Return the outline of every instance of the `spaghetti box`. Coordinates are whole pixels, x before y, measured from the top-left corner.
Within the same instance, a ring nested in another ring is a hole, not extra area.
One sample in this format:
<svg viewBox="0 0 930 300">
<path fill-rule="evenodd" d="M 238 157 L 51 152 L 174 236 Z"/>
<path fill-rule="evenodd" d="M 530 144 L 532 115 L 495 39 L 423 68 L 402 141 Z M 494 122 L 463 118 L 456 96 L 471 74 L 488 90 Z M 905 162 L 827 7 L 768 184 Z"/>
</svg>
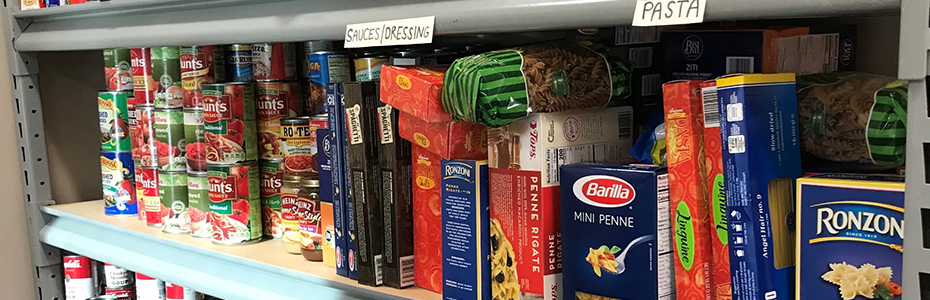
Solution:
<svg viewBox="0 0 930 300">
<path fill-rule="evenodd" d="M 730 261 L 732 297 L 736 300 L 771 300 L 794 299 L 795 236 L 794 201 L 793 187 L 795 179 L 800 176 L 800 151 L 798 139 L 798 116 L 793 73 L 736 75 L 718 78 L 716 82 L 721 120 L 721 137 L 726 143 L 722 152 L 728 212 Z"/>
<path fill-rule="evenodd" d="M 442 292 L 443 279 L 442 268 L 442 248 L 435 245 L 442 245 L 442 217 L 440 184 L 441 180 L 441 158 L 435 154 L 417 145 L 412 145 L 413 187 L 413 213 L 414 217 L 413 234 L 415 259 L 414 266 L 415 274 L 414 279 L 417 286 L 439 293 Z"/>
<path fill-rule="evenodd" d="M 334 138 L 330 129 L 320 127 L 317 131 L 317 157 L 319 169 L 319 174 L 321 225 L 324 234 L 323 251 L 323 261 L 326 266 L 336 267 L 336 256 L 335 252 L 336 242 L 335 238 L 336 234 L 335 228 L 336 218 L 334 214 L 333 201 L 333 176 L 332 161 Z M 343 222 L 342 216 L 339 216 L 339 222 Z"/>
<path fill-rule="evenodd" d="M 476 300 L 491 299 L 491 273 L 489 253 L 491 249 L 499 249 L 503 245 L 493 243 L 498 241 L 490 237 L 489 230 L 488 201 L 488 172 L 487 161 L 459 160 L 442 160 L 442 179 L 441 183 L 442 213 L 443 296 L 443 300 Z"/>
<path fill-rule="evenodd" d="M 628 153 L 632 143 L 632 111 L 630 107 L 607 108 L 554 113 L 535 113 L 510 124 L 489 130 L 490 199 L 491 237 L 501 245 L 498 249 L 492 249 L 492 276 L 496 283 L 492 284 L 492 295 L 513 295 L 526 294 L 548 300 L 558 298 L 561 275 L 561 232 L 559 224 L 559 167 L 565 164 L 612 161 L 619 159 L 623 153 Z"/>
<path fill-rule="evenodd" d="M 779 52 L 779 38 L 806 34 L 810 31 L 805 27 L 780 30 L 767 29 L 751 30 L 680 31 L 666 31 L 662 33 L 662 40 L 659 52 L 659 58 L 665 67 L 663 76 L 666 80 L 685 79 L 710 79 L 733 73 L 772 73 L 777 71 Z"/>
<path fill-rule="evenodd" d="M 377 107 L 379 136 L 379 159 L 381 171 L 381 179 L 384 238 L 384 285 L 397 288 L 407 287 L 414 284 L 414 253 L 413 234 L 412 189 L 413 184 L 411 159 L 412 151 L 410 142 L 399 137 L 397 127 L 398 110 L 394 109 L 389 105 L 382 103 Z"/>
<path fill-rule="evenodd" d="M 479 124 L 455 121 L 443 122 L 428 122 L 401 111 L 398 122 L 400 136 L 409 141 L 446 159 L 464 159 L 483 160 L 487 159 L 487 127 Z"/>
<path fill-rule="evenodd" d="M 327 93 L 324 104 L 327 108 L 327 117 L 331 130 L 332 140 L 330 157 L 332 162 L 332 168 L 334 223 L 336 234 L 336 263 L 337 275 L 348 277 L 352 279 L 357 279 L 357 268 L 355 256 L 356 243 L 355 239 L 354 210 L 351 194 L 347 191 L 351 190 L 351 182 L 348 180 L 349 176 L 346 130 L 344 115 L 343 83 L 329 83 L 327 87 Z"/>
<path fill-rule="evenodd" d="M 382 67 L 380 76 L 381 84 L 381 101 L 427 122 L 439 122 L 444 123 L 452 121 L 451 115 L 443 110 L 441 97 L 445 73 L 448 67 L 442 66 L 395 66 L 389 65 Z"/>
<path fill-rule="evenodd" d="M 713 260 L 714 265 L 713 276 L 717 299 L 731 299 L 728 227 L 728 221 L 725 182 L 723 173 L 722 150 L 720 124 L 719 102 L 716 91 L 716 80 L 709 80 L 701 83 L 701 94 L 703 105 L 704 129 L 703 142 L 705 161 L 704 170 L 708 209 L 711 213 L 712 225 L 711 237 Z"/>
<path fill-rule="evenodd" d="M 905 185 L 902 176 L 835 174 L 825 174 L 819 176 L 797 179 L 798 210 L 797 299 L 901 299 L 903 234 Z"/>
<path fill-rule="evenodd" d="M 346 127 L 351 186 L 350 192 L 354 204 L 358 274 L 358 283 L 367 285 L 376 286 L 383 284 L 383 251 L 384 247 L 381 175 L 379 161 L 380 132 L 378 126 L 378 82 L 363 82 L 347 83 L 343 84 Z"/>
<path fill-rule="evenodd" d="M 592 300 L 597 299 L 656 299 L 671 300 L 676 298 L 669 197 L 669 176 L 664 168 L 650 165 L 622 164 L 575 164 L 561 167 L 561 209 L 563 278 L 562 299 Z M 703 297 L 694 297 L 685 299 L 703 299 Z"/>
</svg>

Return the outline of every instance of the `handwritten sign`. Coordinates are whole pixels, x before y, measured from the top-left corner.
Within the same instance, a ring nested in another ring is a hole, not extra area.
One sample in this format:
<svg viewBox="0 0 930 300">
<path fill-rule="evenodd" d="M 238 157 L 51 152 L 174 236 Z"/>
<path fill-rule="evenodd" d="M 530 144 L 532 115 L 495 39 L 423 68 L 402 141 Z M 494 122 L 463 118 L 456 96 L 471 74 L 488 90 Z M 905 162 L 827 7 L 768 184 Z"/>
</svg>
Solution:
<svg viewBox="0 0 930 300">
<path fill-rule="evenodd" d="M 702 23 L 706 4 L 706 0 L 638 0 L 634 9 L 633 26 L 649 26 L 672 25 Z"/>
<path fill-rule="evenodd" d="M 432 43 L 435 20 L 434 16 L 426 17 L 414 18 L 347 25 L 345 36 L 344 48 L 354 48 L 398 45 L 427 44 Z"/>
</svg>

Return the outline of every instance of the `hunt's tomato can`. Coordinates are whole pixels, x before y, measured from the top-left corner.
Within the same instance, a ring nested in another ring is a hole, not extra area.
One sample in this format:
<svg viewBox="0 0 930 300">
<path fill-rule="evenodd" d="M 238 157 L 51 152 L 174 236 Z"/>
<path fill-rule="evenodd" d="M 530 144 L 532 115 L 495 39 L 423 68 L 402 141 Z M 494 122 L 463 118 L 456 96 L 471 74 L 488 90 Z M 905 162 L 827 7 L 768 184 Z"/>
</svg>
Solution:
<svg viewBox="0 0 930 300">
<path fill-rule="evenodd" d="M 295 82 L 291 81 L 273 81 L 271 82 L 260 82 L 256 83 L 256 114 L 259 139 L 260 158 L 275 159 L 279 159 L 284 157 L 280 145 L 281 119 L 298 116 L 301 110 L 299 85 Z"/>
<path fill-rule="evenodd" d="M 63 257 L 65 296 L 65 300 L 82 300 L 91 297 L 95 294 L 93 261 L 89 258 L 85 256 L 69 255 Z"/>
<path fill-rule="evenodd" d="M 155 137 L 155 123 L 154 108 L 149 106 L 144 106 L 136 105 L 135 110 L 136 121 L 135 126 L 130 126 L 131 135 L 130 133 L 132 156 L 136 162 L 136 165 L 142 167 L 158 167 L 158 143 Z"/>
<path fill-rule="evenodd" d="M 204 123 L 203 110 L 195 108 L 185 108 L 183 111 L 185 137 L 186 143 L 185 149 L 187 168 L 187 172 L 206 172 L 206 162 L 205 155 L 206 145 L 204 141 L 205 130 Z"/>
<path fill-rule="evenodd" d="M 202 300 L 203 296 L 199 293 L 189 288 L 182 287 L 182 286 L 166 282 L 165 286 L 166 288 L 166 300 Z"/>
<path fill-rule="evenodd" d="M 224 50 L 220 47 L 209 45 L 201 46 L 180 47 L 180 57 L 181 85 L 183 89 L 183 104 L 185 108 L 202 108 L 202 92 L 201 88 L 203 84 L 210 83 L 220 82 L 225 80 L 225 55 Z"/>
<path fill-rule="evenodd" d="M 186 160 L 185 153 L 187 141 L 185 137 L 183 113 L 181 109 L 155 109 L 154 114 L 155 137 L 157 141 L 157 158 L 159 168 L 164 171 L 186 171 Z"/>
<path fill-rule="evenodd" d="M 133 216 L 138 214 L 135 190 L 134 177 L 134 163 L 129 152 L 101 152 L 101 156 L 100 160 L 103 191 L 103 197 L 105 201 L 105 214 L 119 216 Z"/>
<path fill-rule="evenodd" d="M 275 238 L 282 238 L 284 231 L 282 213 L 282 206 L 281 195 L 283 171 L 282 166 L 282 160 L 278 159 L 259 159 L 260 195 L 264 235 Z"/>
<path fill-rule="evenodd" d="M 114 300 L 135 300 L 134 288 L 130 286 L 131 287 L 111 288 L 105 288 L 105 295 L 112 296 Z"/>
<path fill-rule="evenodd" d="M 109 90 L 114 91 L 133 91 L 133 84 L 130 61 L 131 57 L 129 49 L 104 49 L 103 52 L 104 60 L 105 78 Z"/>
<path fill-rule="evenodd" d="M 252 53 L 253 75 L 255 80 L 284 80 L 296 78 L 295 48 L 294 43 L 286 42 L 288 43 L 261 43 L 252 45 Z"/>
<path fill-rule="evenodd" d="M 122 91 L 118 92 L 104 91 L 98 92 L 98 104 L 99 124 L 101 135 L 101 151 L 131 151 L 129 108 L 132 104 L 132 93 Z"/>
<path fill-rule="evenodd" d="M 143 209 L 144 213 L 146 224 L 153 227 L 161 227 L 162 223 L 161 214 L 162 216 L 159 185 L 158 170 L 157 168 L 147 168 L 139 168 L 138 171 L 142 173 L 137 177 L 140 182 L 136 182 L 138 186 L 141 186 L 141 193 L 138 197 Z"/>
<path fill-rule="evenodd" d="M 130 48 L 132 84 L 134 95 L 137 105 L 144 106 L 150 106 L 154 105 L 155 99 L 155 87 L 156 83 L 153 78 L 152 70 L 150 48 Z"/>
<path fill-rule="evenodd" d="M 189 208 L 190 230 L 192 236 L 199 238 L 211 238 L 212 228 L 207 220 L 207 216 L 210 212 L 209 187 L 207 172 L 201 173 L 188 173 L 188 200 Z"/>
<path fill-rule="evenodd" d="M 155 80 L 155 95 L 154 106 L 161 108 L 181 108 L 183 105 L 183 90 L 181 86 L 180 52 L 178 47 L 154 47 L 150 48 L 152 72 L 153 79 Z"/>
<path fill-rule="evenodd" d="M 206 153 L 205 158 L 208 164 L 226 164 L 253 161 L 258 158 L 258 149 L 256 136 L 255 105 L 253 83 L 225 83 L 221 84 L 204 84 L 204 114 Z"/>
<path fill-rule="evenodd" d="M 310 101 L 306 103 L 307 108 L 306 114 L 317 114 L 322 113 L 326 95 L 326 84 L 331 83 L 351 82 L 352 72 L 350 68 L 351 62 L 349 56 L 342 53 L 330 51 L 308 51 L 307 54 L 309 78 L 309 97 Z"/>
<path fill-rule="evenodd" d="M 113 289 L 125 287 L 131 287 L 134 282 L 134 276 L 132 272 L 124 268 L 120 267 L 108 263 L 104 263 L 104 277 L 105 287 L 108 289 Z"/>
<path fill-rule="evenodd" d="M 190 231 L 188 205 L 188 178 L 186 172 L 179 172 L 159 171 L 158 180 L 159 180 L 160 202 L 162 214 L 161 218 L 162 228 L 163 232 L 172 234 L 187 233 Z"/>
<path fill-rule="evenodd" d="M 248 82 L 254 80 L 253 72 L 252 53 L 252 45 L 236 44 L 227 45 L 225 49 L 225 55 L 227 60 L 226 67 L 226 81 L 233 82 Z"/>
<path fill-rule="evenodd" d="M 136 300 L 165 300 L 165 282 L 161 280 L 136 272 L 135 276 L 136 280 Z"/>
<path fill-rule="evenodd" d="M 210 207 L 211 211 L 208 218 L 213 228 L 212 241 L 217 244 L 230 245 L 257 241 L 263 236 L 258 173 L 258 164 L 253 162 L 228 165 L 208 165 L 208 176 Z"/>
</svg>

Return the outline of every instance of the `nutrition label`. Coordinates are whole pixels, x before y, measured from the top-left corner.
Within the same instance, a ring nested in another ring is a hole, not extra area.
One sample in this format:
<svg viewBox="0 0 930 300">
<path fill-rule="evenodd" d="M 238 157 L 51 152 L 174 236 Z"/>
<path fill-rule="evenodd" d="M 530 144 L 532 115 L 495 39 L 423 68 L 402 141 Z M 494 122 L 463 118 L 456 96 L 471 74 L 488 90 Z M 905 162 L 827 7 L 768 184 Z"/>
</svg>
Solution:
<svg viewBox="0 0 930 300">
<path fill-rule="evenodd" d="M 672 253 L 671 242 L 672 238 L 671 234 L 670 211 L 668 173 L 657 176 L 657 240 L 656 240 L 658 252 L 657 263 L 657 274 L 658 280 L 657 284 L 659 299 L 675 299 L 675 294 L 674 267 Z"/>
<path fill-rule="evenodd" d="M 562 165 L 587 162 L 599 162 L 615 158 L 613 157 L 608 157 L 608 153 L 618 153 L 616 148 L 619 146 L 614 143 L 603 142 L 593 144 L 577 145 L 562 147 L 546 148 L 545 164 L 546 172 L 545 184 L 559 184 L 559 169 Z"/>
</svg>

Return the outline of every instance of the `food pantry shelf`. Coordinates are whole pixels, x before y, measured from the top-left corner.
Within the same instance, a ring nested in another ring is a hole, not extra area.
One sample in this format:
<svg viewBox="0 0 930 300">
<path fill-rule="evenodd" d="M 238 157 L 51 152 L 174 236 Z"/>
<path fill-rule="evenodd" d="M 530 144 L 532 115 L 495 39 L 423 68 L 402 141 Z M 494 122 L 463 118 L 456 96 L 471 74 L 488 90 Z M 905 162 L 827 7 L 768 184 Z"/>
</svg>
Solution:
<svg viewBox="0 0 930 300">
<path fill-rule="evenodd" d="M 183 6 L 173 1 L 166 4 L 132 5 L 131 9 L 97 3 L 91 14 L 74 9 L 47 8 L 48 12 L 16 12 L 15 17 L 33 21 L 13 43 L 17 51 L 44 51 L 156 46 L 164 44 L 212 44 L 291 41 L 322 39 L 342 40 L 346 24 L 436 15 L 435 35 L 511 32 L 631 24 L 635 0 L 435 0 L 373 1 L 364 0 L 314 1 L 305 0 L 265 1 L 213 0 Z M 709 2 L 705 15 L 705 21 L 747 20 L 862 15 L 899 14 L 899 0 L 793 0 L 771 1 L 717 0 Z M 143 3 L 150 0 L 111 0 Z"/>
<path fill-rule="evenodd" d="M 212 245 L 209 240 L 195 239 L 186 235 L 169 235 L 150 227 L 133 217 L 110 217 L 103 214 L 103 200 L 99 200 L 45 207 L 42 211 L 55 217 L 42 229 L 40 239 L 45 243 L 99 260 L 104 261 L 198 290 L 204 293 L 231 300 L 240 299 L 433 299 L 441 299 L 440 295 L 415 287 L 401 290 L 385 287 L 374 288 L 357 284 L 354 280 L 337 276 L 334 269 L 304 260 L 301 256 L 286 253 L 280 241 L 264 241 L 256 244 L 226 247 Z"/>
</svg>

